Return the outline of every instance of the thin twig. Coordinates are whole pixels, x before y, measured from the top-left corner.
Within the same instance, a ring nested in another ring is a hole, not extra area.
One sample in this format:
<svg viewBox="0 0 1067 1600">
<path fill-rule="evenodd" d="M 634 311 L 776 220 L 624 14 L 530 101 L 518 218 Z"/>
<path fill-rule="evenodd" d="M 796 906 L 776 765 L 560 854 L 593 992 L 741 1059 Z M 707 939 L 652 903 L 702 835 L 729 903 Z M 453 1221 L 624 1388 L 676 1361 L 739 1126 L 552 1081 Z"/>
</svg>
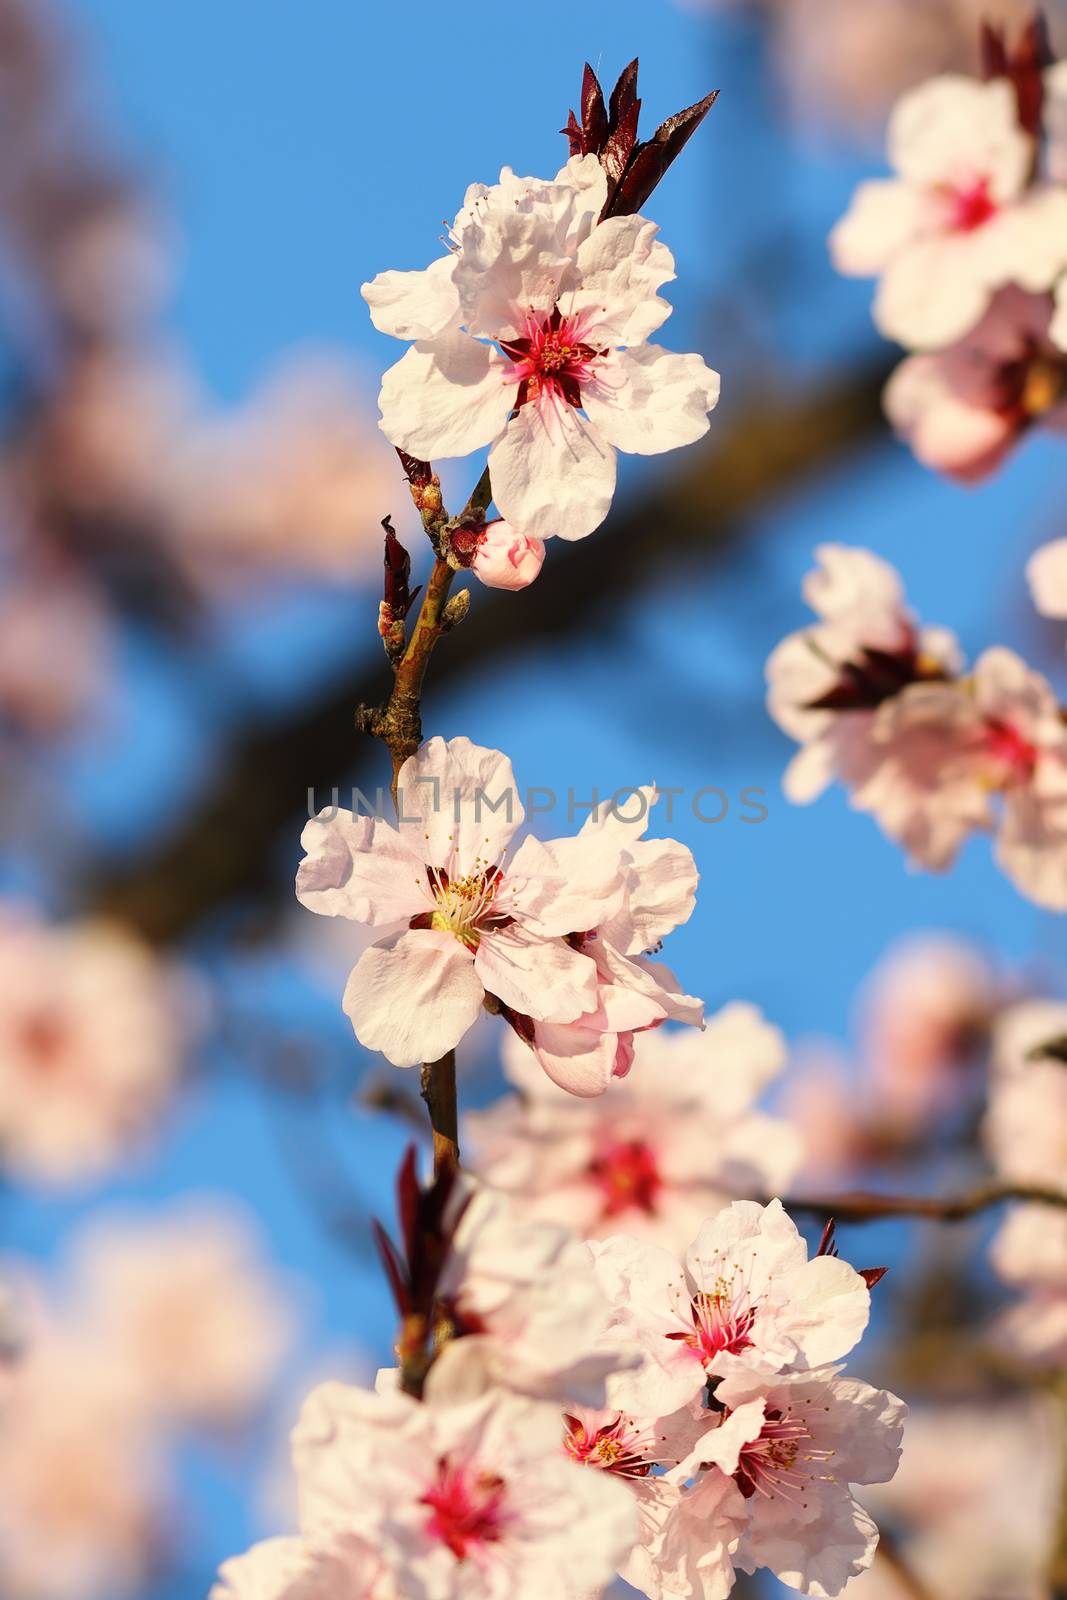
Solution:
<svg viewBox="0 0 1067 1600">
<path fill-rule="evenodd" d="M 861 1190 L 846 1191 L 838 1195 L 786 1197 L 781 1201 L 787 1211 L 834 1217 L 838 1222 L 859 1223 L 894 1217 L 911 1217 L 945 1221 L 965 1220 L 1001 1204 L 1017 1201 L 1067 1208 L 1067 1192 L 1041 1186 L 990 1183 L 953 1196 L 917 1196 L 893 1195 Z"/>
</svg>

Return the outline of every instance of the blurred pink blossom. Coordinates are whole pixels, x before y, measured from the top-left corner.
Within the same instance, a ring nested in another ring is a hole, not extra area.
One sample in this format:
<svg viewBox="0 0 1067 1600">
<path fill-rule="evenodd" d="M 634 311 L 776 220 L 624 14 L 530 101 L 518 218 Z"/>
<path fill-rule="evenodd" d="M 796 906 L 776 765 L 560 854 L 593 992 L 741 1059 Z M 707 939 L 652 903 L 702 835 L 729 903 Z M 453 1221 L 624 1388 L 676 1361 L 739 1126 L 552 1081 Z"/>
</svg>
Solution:
<svg viewBox="0 0 1067 1600">
<path fill-rule="evenodd" d="M 78 1307 L 89 1336 L 125 1368 L 129 1381 L 137 1386 L 144 1411 L 181 1423 L 223 1426 L 245 1420 L 263 1403 L 295 1332 L 292 1298 L 286 1284 L 267 1267 L 260 1231 L 232 1199 L 198 1195 L 173 1203 L 168 1210 L 149 1216 L 103 1213 L 78 1235 L 73 1264 Z"/>
<path fill-rule="evenodd" d="M 601 1101 L 591 1102 L 566 1095 L 539 1070 L 531 1053 L 511 1033 L 504 1037 L 505 1071 L 518 1090 L 485 1111 L 466 1115 L 464 1145 L 483 1180 L 517 1198 L 527 1214 L 567 1224 L 589 1238 L 623 1231 L 675 1249 L 684 1248 L 704 1220 L 737 1196 L 779 1192 L 790 1183 L 800 1162 L 800 1138 L 786 1123 L 754 1109 L 756 1100 L 785 1063 L 785 1040 L 753 1007 L 736 1002 L 709 1019 L 703 1032 L 651 1030 L 634 1037 L 634 1065 Z"/>
<path fill-rule="evenodd" d="M 3 977 L 0 987 L 0 1164 L 9 1177 L 43 1186 L 93 1181 L 131 1154 L 160 1120 L 176 1087 L 195 1010 L 191 992 L 133 936 L 105 923 L 81 922 L 53 926 L 28 907 L 9 904 L 0 909 L 0 943 Z"/>
</svg>

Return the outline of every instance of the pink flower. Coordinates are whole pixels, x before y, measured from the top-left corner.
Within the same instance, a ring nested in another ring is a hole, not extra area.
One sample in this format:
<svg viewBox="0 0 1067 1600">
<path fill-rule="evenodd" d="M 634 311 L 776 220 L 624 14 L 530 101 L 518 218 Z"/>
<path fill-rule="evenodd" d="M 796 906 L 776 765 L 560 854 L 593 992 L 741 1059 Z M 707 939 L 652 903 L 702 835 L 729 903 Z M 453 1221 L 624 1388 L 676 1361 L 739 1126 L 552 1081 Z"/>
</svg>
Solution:
<svg viewBox="0 0 1067 1600">
<path fill-rule="evenodd" d="M 339 1540 L 353 1535 L 371 1542 L 406 1600 L 537 1600 L 545 1594 L 575 1594 L 605 1586 L 634 1543 L 635 1509 L 627 1486 L 608 1474 L 587 1471 L 566 1456 L 560 1445 L 560 1417 L 557 1409 L 496 1392 L 470 1403 L 420 1403 L 399 1392 L 377 1394 L 329 1383 L 311 1393 L 293 1437 L 294 1459 L 300 1484 L 302 1533 L 312 1548 L 329 1554 Z"/>
<path fill-rule="evenodd" d="M 1028 294 L 1013 286 L 997 290 L 980 322 L 945 350 L 906 358 L 893 375 L 884 394 L 888 418 L 922 463 L 967 483 L 981 480 L 999 465 L 1027 429 L 1038 422 L 1056 431 L 1067 431 L 1067 362 L 1050 337 L 1051 300 L 1047 294 Z"/>
<path fill-rule="evenodd" d="M 378 329 L 417 343 L 385 376 L 380 397 L 383 430 L 392 443 L 422 459 L 465 455 L 488 444 L 493 497 L 508 524 L 532 538 L 582 538 L 603 522 L 614 492 L 616 450 L 652 455 L 696 441 L 708 430 L 707 414 L 718 399 L 719 379 L 698 355 L 675 355 L 646 342 L 671 311 L 657 291 L 674 276 L 672 254 L 656 239 L 657 227 L 638 215 L 597 221 L 607 196 L 607 178 L 595 156 L 573 157 L 552 182 L 518 178 L 506 167 L 497 186 L 472 185 L 453 229 L 454 253 L 420 273 L 384 273 L 362 290 Z"/>
<path fill-rule="evenodd" d="M 63 1184 L 94 1179 L 126 1157 L 160 1118 L 175 1088 L 192 1011 L 173 974 L 127 933 L 103 924 L 87 923 L 50 927 L 28 908 L 10 906 L 0 910 L 0 950 L 4 977 L 0 1001 L 0 1157 L 10 1176 L 36 1184 Z"/>
<path fill-rule="evenodd" d="M 665 1418 L 638 1419 L 616 1410 L 576 1409 L 565 1417 L 564 1447 L 568 1456 L 590 1469 L 608 1474 L 626 1484 L 637 1506 L 637 1541 L 621 1568 L 621 1577 L 654 1600 L 721 1600 L 732 1589 L 734 1576 L 731 1558 L 747 1521 L 743 1497 L 724 1474 L 707 1472 L 693 1488 L 678 1480 L 679 1463 L 690 1455 L 707 1428 L 708 1415 L 697 1402 Z"/>
<path fill-rule="evenodd" d="M 964 336 L 986 312 L 994 292 L 1010 282 L 1034 294 L 1048 291 L 1067 264 L 1067 194 L 1061 188 L 1031 183 L 1037 154 L 1034 141 L 1019 125 L 1014 93 L 1006 79 L 984 83 L 948 74 L 933 79 L 904 95 L 891 116 L 888 134 L 889 159 L 898 177 L 862 183 L 848 212 L 831 235 L 831 251 L 838 270 L 851 275 L 880 277 L 874 308 L 875 321 L 883 334 L 915 349 L 941 349 Z"/>
<path fill-rule="evenodd" d="M 363 954 L 350 977 L 343 1002 L 360 1041 L 402 1067 L 437 1059 L 458 1043 L 477 1017 L 487 994 L 521 1026 L 568 1024 L 598 1012 L 602 1002 L 600 967 L 585 947 L 600 925 L 610 930 L 621 979 L 641 995 L 640 1026 L 668 1015 L 673 1002 L 660 1000 L 662 985 L 634 958 L 690 914 L 696 876 L 690 853 L 672 841 L 642 841 L 643 826 L 609 822 L 583 829 L 580 840 L 539 841 L 529 836 L 508 861 L 505 853 L 524 816 L 508 758 L 462 739 L 434 738 L 404 765 L 399 778 L 399 825 L 347 812 L 324 813 L 304 828 L 306 856 L 297 877 L 297 896 L 310 910 L 365 922 L 383 931 Z M 583 1048 L 560 1051 L 556 1079 L 576 1093 L 600 1093 L 612 1074 L 590 1064 Z"/>
<path fill-rule="evenodd" d="M 785 1123 L 755 1110 L 754 1101 L 785 1063 L 784 1040 L 752 1006 L 736 1003 L 713 1016 L 701 1033 L 655 1029 L 634 1037 L 632 1069 L 595 1103 L 563 1094 L 542 1072 L 533 1054 L 512 1034 L 505 1042 L 505 1070 L 520 1092 L 465 1118 L 464 1148 L 484 1181 L 520 1199 L 524 1213 L 569 1225 L 590 1238 L 623 1231 L 672 1249 L 682 1249 L 704 1221 L 741 1192 L 771 1192 L 789 1185 L 800 1162 L 799 1140 Z"/>
<path fill-rule="evenodd" d="M 863 1278 L 846 1263 L 829 1255 L 808 1259 L 805 1242 L 777 1199 L 766 1206 L 737 1200 L 702 1227 L 682 1261 L 662 1249 L 619 1235 L 592 1246 L 598 1278 L 614 1307 L 613 1336 L 632 1342 L 642 1359 L 635 1371 L 618 1373 L 609 1384 L 609 1400 L 645 1415 L 665 1415 L 698 1396 L 710 1375 L 730 1372 L 739 1362 L 768 1371 L 818 1366 L 846 1354 L 861 1336 L 869 1315 L 869 1292 Z"/>
<path fill-rule="evenodd" d="M 764 1566 L 789 1586 L 818 1597 L 838 1596 L 850 1578 L 870 1566 L 879 1535 L 873 1521 L 851 1496 L 851 1485 L 886 1482 L 898 1466 L 905 1406 L 896 1396 L 840 1374 L 836 1368 L 764 1376 L 740 1366 L 716 1388 L 716 1400 L 724 1409 L 719 1423 L 697 1444 L 691 1460 L 710 1464 L 735 1481 L 748 1506 L 748 1523 L 733 1561 L 736 1568 L 749 1574 Z"/>
<path fill-rule="evenodd" d="M 100 1216 L 79 1236 L 74 1263 L 88 1324 L 98 1345 L 109 1350 L 139 1390 L 143 1407 L 186 1422 L 226 1425 L 247 1419 L 264 1400 L 292 1336 L 292 1312 L 282 1283 L 273 1279 L 261 1259 L 263 1241 L 242 1212 L 221 1199 L 197 1198 L 184 1201 L 156 1217 Z"/>
<path fill-rule="evenodd" d="M 905 601 L 900 579 L 891 567 L 869 551 L 838 545 L 822 545 L 815 552 L 819 567 L 804 579 L 804 596 L 821 620 L 816 626 L 791 634 L 776 648 L 767 662 L 768 711 L 781 728 L 803 745 L 782 780 L 787 796 L 797 804 L 815 799 L 843 768 L 861 760 L 872 735 L 876 710 L 910 684 L 943 677 L 958 667 L 959 655 L 955 640 L 945 629 L 920 628 Z"/>
<path fill-rule="evenodd" d="M 431 1389 L 473 1396 L 494 1387 L 542 1399 L 602 1404 L 605 1397 L 605 1379 L 626 1361 L 610 1331 L 611 1307 L 593 1272 L 587 1246 L 567 1228 L 532 1219 L 508 1198 L 484 1188 L 466 1186 L 460 1193 L 463 1210 L 438 1284 L 438 1300 L 446 1309 L 454 1335 L 438 1353 L 430 1374 Z"/>
<path fill-rule="evenodd" d="M 529 586 L 539 574 L 545 558 L 545 547 L 541 540 L 518 533 L 505 521 L 498 519 L 488 523 L 483 530 L 475 535 L 476 540 L 469 563 L 471 570 L 487 587 L 516 590 Z M 453 551 L 460 534 L 453 538 Z"/>
<path fill-rule="evenodd" d="M 370 1543 L 352 1534 L 335 1540 L 327 1551 L 317 1551 L 300 1537 L 276 1537 L 260 1542 L 243 1555 L 227 1560 L 219 1570 L 219 1582 L 212 1588 L 209 1600 L 401 1600 L 401 1592 L 383 1571 L 380 1559 Z"/>
</svg>

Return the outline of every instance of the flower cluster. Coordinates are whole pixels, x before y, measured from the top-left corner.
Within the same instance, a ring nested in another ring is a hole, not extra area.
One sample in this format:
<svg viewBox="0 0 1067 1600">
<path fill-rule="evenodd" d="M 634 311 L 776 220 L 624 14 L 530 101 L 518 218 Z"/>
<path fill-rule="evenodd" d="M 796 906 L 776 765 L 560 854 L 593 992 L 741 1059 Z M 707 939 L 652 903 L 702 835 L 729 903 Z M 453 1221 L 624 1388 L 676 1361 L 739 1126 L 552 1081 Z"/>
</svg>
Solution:
<svg viewBox="0 0 1067 1600">
<path fill-rule="evenodd" d="M 861 1335 L 870 1310 L 867 1281 L 828 1249 L 813 1259 L 779 1203 L 736 1202 L 705 1223 L 683 1258 L 621 1234 L 587 1246 L 553 1225 L 530 1221 L 498 1197 L 448 1182 L 443 1204 L 407 1193 L 405 1215 L 438 1215 L 434 1353 L 413 1384 L 402 1335 L 400 1371 L 380 1373 L 375 1392 L 329 1383 L 311 1394 L 292 1438 L 302 1520 L 299 1539 L 269 1541 L 223 1567 L 215 1600 L 332 1600 L 356 1590 L 377 1600 L 505 1600 L 557 1589 L 566 1596 L 597 1592 L 618 1572 L 654 1600 L 723 1600 L 738 1572 L 765 1567 L 802 1592 L 831 1597 L 872 1560 L 878 1532 L 852 1497 L 852 1485 L 885 1481 L 896 1468 L 904 1407 L 894 1396 L 842 1375 L 839 1361 Z M 391 1273 L 411 1322 L 411 1287 L 427 1268 L 393 1254 Z"/>
<path fill-rule="evenodd" d="M 1050 64 L 1039 22 L 1026 27 L 1016 48 L 1008 49 L 1002 32 L 983 30 L 984 82 L 955 74 L 936 77 L 901 97 L 889 120 L 888 151 L 894 177 L 864 182 L 830 240 L 834 264 L 845 274 L 878 277 L 873 317 L 882 333 L 913 350 L 891 378 L 885 397 L 887 415 L 921 462 L 966 482 L 990 473 L 1024 433 L 1037 423 L 1062 431 L 1067 421 L 1067 63 Z"/>
<path fill-rule="evenodd" d="M 816 798 L 833 778 L 846 784 L 853 807 L 870 813 L 916 864 L 937 871 L 948 867 L 970 833 L 995 830 L 997 863 L 1028 898 L 1053 909 L 1067 909 L 1067 729 L 1051 686 L 1010 649 L 988 648 L 965 675 L 956 641 L 945 630 L 921 628 L 906 605 L 897 573 L 868 551 L 830 545 L 816 550 L 820 566 L 805 582 L 805 595 L 821 621 L 788 637 L 773 652 L 767 665 L 769 711 L 779 725 L 802 745 L 783 780 L 789 798 L 801 804 Z"/>
<path fill-rule="evenodd" d="M 525 812 L 508 758 L 460 737 L 447 741 L 430 739 L 400 769 L 396 827 L 379 817 L 329 810 L 307 824 L 302 840 L 306 853 L 297 877 L 297 898 L 311 910 L 368 924 L 377 936 L 352 971 L 343 1002 L 360 1042 L 402 1067 L 438 1060 L 460 1042 L 485 1006 L 504 1015 L 551 1078 L 574 1095 L 598 1095 L 631 1067 L 634 1034 L 666 1019 L 699 1024 L 703 1004 L 679 991 L 672 973 L 644 956 L 693 910 L 697 874 L 690 851 L 674 841 L 643 838 L 655 788 L 635 790 L 626 807 L 596 806 L 577 837 L 542 842 L 531 835 L 508 853 Z"/>
</svg>

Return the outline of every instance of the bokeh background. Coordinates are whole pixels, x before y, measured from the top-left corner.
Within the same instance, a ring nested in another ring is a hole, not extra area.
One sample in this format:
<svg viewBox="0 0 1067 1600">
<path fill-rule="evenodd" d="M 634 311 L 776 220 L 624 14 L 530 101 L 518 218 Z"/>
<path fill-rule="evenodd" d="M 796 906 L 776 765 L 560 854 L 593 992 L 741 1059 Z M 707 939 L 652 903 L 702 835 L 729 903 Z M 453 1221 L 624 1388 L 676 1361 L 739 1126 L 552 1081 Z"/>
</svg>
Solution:
<svg viewBox="0 0 1067 1600">
<path fill-rule="evenodd" d="M 291 888 L 309 790 L 384 781 L 381 753 L 352 732 L 352 708 L 383 683 L 376 619 L 381 518 L 389 512 L 420 569 L 428 553 L 390 448 L 374 429 L 377 379 L 398 349 L 372 329 L 358 287 L 378 270 L 425 265 L 470 180 L 492 181 L 501 165 L 547 175 L 566 157 L 559 133 L 588 59 L 608 82 L 636 54 L 648 126 L 718 86 L 721 100 L 649 206 L 678 262 L 665 344 L 700 351 L 723 375 L 723 397 L 704 445 L 626 468 L 611 521 L 583 547 L 552 549 L 539 584 L 519 596 L 476 591 L 470 618 L 434 658 L 425 727 L 507 750 L 521 782 L 580 798 L 651 780 L 685 790 L 669 830 L 693 848 L 703 877 L 697 912 L 668 952 L 683 985 L 713 1006 L 743 997 L 783 1028 L 797 1055 L 781 1093 L 807 1121 L 815 1178 L 856 1174 L 834 1146 L 827 1059 L 857 1082 L 856 994 L 894 940 L 918 930 L 947 930 L 977 943 L 1017 985 L 1058 992 L 1067 945 L 1061 921 L 1022 900 L 975 842 L 949 877 L 921 875 L 835 790 L 810 810 L 789 807 L 778 787 L 790 748 L 763 711 L 763 665 L 775 642 L 806 619 L 798 586 L 820 541 L 864 544 L 897 565 L 922 617 L 955 628 L 968 652 L 1003 641 L 1067 684 L 1061 630 L 1037 623 L 1021 576 L 1028 552 L 1065 528 L 1062 443 L 1035 438 L 980 491 L 940 483 L 888 435 L 877 396 L 894 356 L 870 328 L 869 285 L 836 277 L 824 241 L 858 179 L 880 169 L 885 109 L 900 88 L 948 64 L 973 65 L 977 7 L 958 0 L 787 0 L 729 5 L 665 0 L 542 0 L 535 12 L 479 0 L 454 5 L 101 0 L 0 0 L 0 560 L 0 884 L 9 907 L 35 905 L 49 925 L 107 918 L 143 942 L 182 990 L 183 1072 L 149 1138 L 92 1176 L 54 1183 L 12 1169 L 0 1195 L 4 1255 L 58 1304 L 69 1292 L 71 1243 L 118 1208 L 150 1219 L 191 1194 L 240 1211 L 293 1326 L 241 1423 L 168 1434 L 165 1536 L 133 1592 L 147 1600 L 205 1595 L 218 1561 L 287 1519 L 283 1442 L 303 1392 L 322 1373 L 367 1375 L 388 1356 L 392 1313 L 370 1249 L 367 1217 L 391 1214 L 390 1177 L 412 1129 L 401 1110 L 374 1107 L 408 1082 L 359 1051 L 339 1004 L 359 931 L 326 925 L 294 905 Z M 889 1260 L 884 1328 L 979 1252 L 983 1223 L 946 1236 L 913 1224 L 842 1230 L 844 1251 L 861 1266 Z M 460 1094 L 482 1105 L 500 1088 L 490 1021 L 472 1035 Z M 959 1139 L 907 1173 L 907 1182 L 945 1189 L 980 1168 L 971 1144 Z M 901 1383 L 897 1334 L 865 1347 L 862 1375 Z M 687 797 L 710 785 L 732 800 L 718 826 L 696 821 Z M 28 1600 L 91 1600 L 45 1574 Z M 446 469 L 445 491 L 457 505 L 481 464 Z M 767 820 L 746 825 L 738 798 L 762 789 Z M 0 970 L 0 1012 L 18 977 Z M 563 807 L 542 829 L 571 832 Z"/>
</svg>

